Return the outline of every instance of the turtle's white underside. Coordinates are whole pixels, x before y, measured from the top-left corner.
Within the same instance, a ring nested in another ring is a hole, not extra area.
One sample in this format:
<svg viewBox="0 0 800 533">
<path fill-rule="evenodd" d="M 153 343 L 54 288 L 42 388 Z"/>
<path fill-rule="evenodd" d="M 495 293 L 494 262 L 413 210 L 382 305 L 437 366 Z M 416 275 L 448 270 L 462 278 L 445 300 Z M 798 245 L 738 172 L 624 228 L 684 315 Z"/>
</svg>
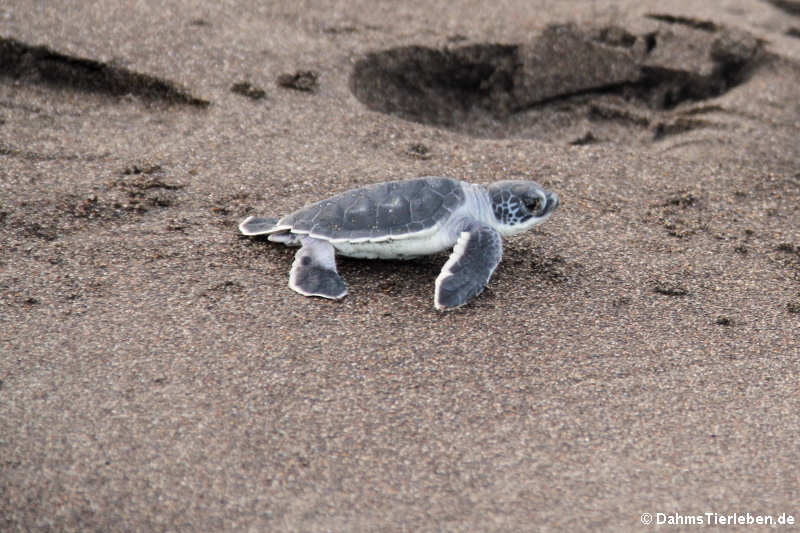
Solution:
<svg viewBox="0 0 800 533">
<path fill-rule="evenodd" d="M 354 240 L 324 239 L 331 243 L 339 255 L 356 258 L 407 259 L 437 253 L 450 248 L 454 242 L 451 232 L 441 228 L 441 224 L 422 232 L 371 239 Z M 310 233 L 311 238 L 320 238 Z"/>
</svg>

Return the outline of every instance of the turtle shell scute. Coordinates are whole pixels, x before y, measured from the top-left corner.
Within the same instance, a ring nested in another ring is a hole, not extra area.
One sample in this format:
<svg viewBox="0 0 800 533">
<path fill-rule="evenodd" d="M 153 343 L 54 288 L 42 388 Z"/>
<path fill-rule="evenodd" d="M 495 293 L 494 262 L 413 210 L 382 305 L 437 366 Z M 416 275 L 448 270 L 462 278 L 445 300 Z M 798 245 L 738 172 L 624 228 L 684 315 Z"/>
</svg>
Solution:
<svg viewBox="0 0 800 533">
<path fill-rule="evenodd" d="M 422 232 L 444 220 L 464 202 L 464 193 L 459 181 L 448 178 L 425 177 L 411 180 L 381 183 L 344 192 L 332 197 L 309 205 L 281 219 L 280 223 L 291 227 L 292 231 L 312 234 L 319 237 L 333 239 L 368 239 Z"/>
</svg>

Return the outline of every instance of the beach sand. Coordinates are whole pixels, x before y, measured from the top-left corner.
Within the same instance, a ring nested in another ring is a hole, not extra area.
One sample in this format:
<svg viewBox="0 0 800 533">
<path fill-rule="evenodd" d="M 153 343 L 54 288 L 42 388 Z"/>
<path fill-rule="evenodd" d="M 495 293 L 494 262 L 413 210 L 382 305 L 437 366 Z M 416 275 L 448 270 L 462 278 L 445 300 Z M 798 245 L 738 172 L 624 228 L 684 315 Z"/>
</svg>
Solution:
<svg viewBox="0 0 800 533">
<path fill-rule="evenodd" d="M 12 0 L 0 6 L 0 531 L 643 531 L 642 513 L 694 516 L 706 513 L 800 516 L 797 466 L 800 462 L 800 210 L 800 3 L 787 0 L 663 1 L 337 2 L 47 2 Z M 447 254 L 408 262 L 341 259 L 338 266 L 350 293 L 341 303 L 301 297 L 286 287 L 294 249 L 238 236 L 236 224 L 248 215 L 280 215 L 352 186 L 439 174 L 482 184 L 501 179 L 533 179 L 559 194 L 562 206 L 546 224 L 505 242 L 504 259 L 482 296 L 446 315 L 433 308 L 433 284 Z"/>
</svg>

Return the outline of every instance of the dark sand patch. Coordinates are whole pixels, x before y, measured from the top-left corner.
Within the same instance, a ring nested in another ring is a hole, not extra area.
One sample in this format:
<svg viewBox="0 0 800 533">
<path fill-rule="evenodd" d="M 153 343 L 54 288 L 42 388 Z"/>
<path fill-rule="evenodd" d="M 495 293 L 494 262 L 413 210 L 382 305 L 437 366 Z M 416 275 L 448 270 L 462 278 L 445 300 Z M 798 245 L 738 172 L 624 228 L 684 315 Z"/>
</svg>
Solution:
<svg viewBox="0 0 800 533">
<path fill-rule="evenodd" d="M 7 78 L 28 83 L 43 84 L 56 89 L 61 88 L 120 96 L 131 94 L 149 101 L 157 101 L 173 104 L 183 104 L 200 107 L 207 107 L 210 102 L 193 96 L 170 81 L 131 71 L 125 68 L 89 59 L 71 56 L 57 52 L 45 46 L 30 45 L 12 38 L 0 38 L 0 78 Z"/>
<path fill-rule="evenodd" d="M 570 126 L 585 120 L 620 122 L 630 129 L 651 129 L 654 141 L 673 133 L 708 127 L 709 123 L 696 120 L 660 118 L 664 113 L 688 102 L 698 102 L 721 95 L 744 81 L 765 59 L 758 40 L 744 32 L 722 28 L 711 22 L 665 15 L 647 15 L 663 24 L 639 36 L 617 26 L 595 28 L 564 25 L 548 27 L 530 43 L 512 45 L 480 44 L 441 49 L 409 46 L 373 53 L 356 63 L 351 79 L 351 91 L 370 108 L 423 123 L 446 127 L 481 137 L 528 137 L 552 139 L 555 133 L 550 123 L 538 128 L 543 113 L 554 112 L 561 114 L 561 121 Z M 631 141 L 633 134 L 616 141 Z"/>
<path fill-rule="evenodd" d="M 793 0 L 765 0 L 769 3 L 791 15 L 800 16 L 800 2 Z"/>
<path fill-rule="evenodd" d="M 266 96 L 266 92 L 259 87 L 253 85 L 249 82 L 236 82 L 231 88 L 231 91 L 254 100 L 258 100 L 262 99 Z"/>
<path fill-rule="evenodd" d="M 284 73 L 278 76 L 277 83 L 280 87 L 306 92 L 314 92 L 318 86 L 319 73 L 314 71 L 306 70 L 290 73 Z"/>
</svg>

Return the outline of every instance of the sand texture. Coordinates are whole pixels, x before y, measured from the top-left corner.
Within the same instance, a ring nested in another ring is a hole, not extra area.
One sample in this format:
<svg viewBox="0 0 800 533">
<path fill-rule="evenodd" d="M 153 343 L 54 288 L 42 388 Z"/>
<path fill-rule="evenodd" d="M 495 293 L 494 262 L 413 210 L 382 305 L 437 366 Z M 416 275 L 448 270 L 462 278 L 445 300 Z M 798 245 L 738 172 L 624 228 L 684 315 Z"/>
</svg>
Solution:
<svg viewBox="0 0 800 533">
<path fill-rule="evenodd" d="M 793 515 L 800 522 L 800 72 L 800 2 L 789 0 L 530 1 L 382 2 L 49 1 L 13 0 L 0 3 L 0 531 L 10 531 L 464 531 L 642 531 L 641 513 Z M 407 262 L 340 259 L 338 268 L 350 291 L 341 303 L 301 297 L 286 286 L 294 249 L 237 235 L 236 224 L 249 215 L 279 216 L 349 187 L 438 174 L 483 184 L 501 179 L 533 179 L 559 194 L 562 206 L 546 224 L 504 242 L 504 259 L 484 293 L 462 309 L 442 315 L 433 306 L 433 285 L 447 254 Z"/>
</svg>

